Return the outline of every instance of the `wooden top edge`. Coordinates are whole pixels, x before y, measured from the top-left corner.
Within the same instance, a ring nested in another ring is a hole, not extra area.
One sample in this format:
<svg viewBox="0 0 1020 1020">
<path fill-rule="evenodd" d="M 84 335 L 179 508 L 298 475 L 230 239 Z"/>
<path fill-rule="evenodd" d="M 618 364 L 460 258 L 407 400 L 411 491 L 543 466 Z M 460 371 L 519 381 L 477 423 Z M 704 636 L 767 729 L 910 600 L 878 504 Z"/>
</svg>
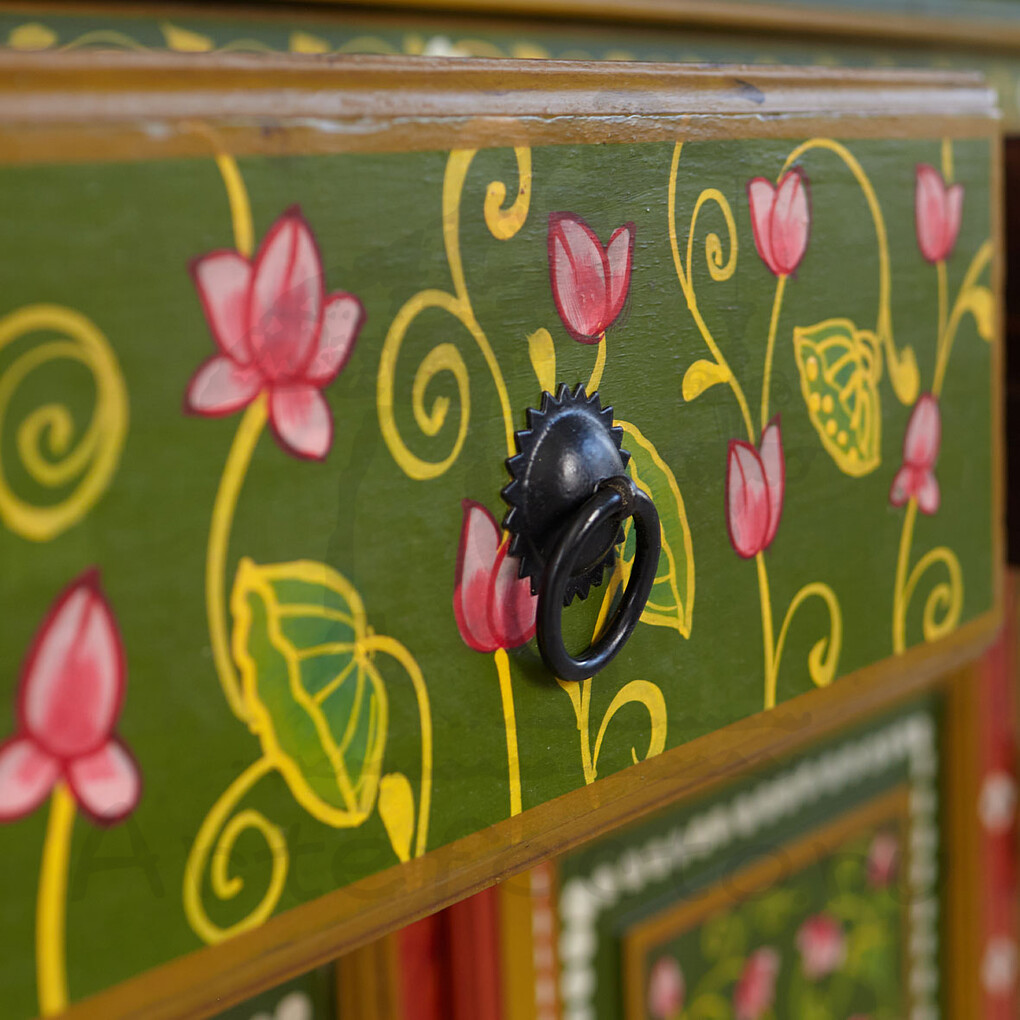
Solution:
<svg viewBox="0 0 1020 1020">
<path fill-rule="evenodd" d="M 0 51 L 0 123 L 103 122 L 181 117 L 240 118 L 319 118 L 352 123 L 352 130 L 378 130 L 378 123 L 440 118 L 535 117 L 768 116 L 945 117 L 996 118 L 996 93 L 975 73 L 882 69 L 850 70 L 816 67 L 777 67 L 350 55 L 122 53 L 118 52 L 26 53 Z"/>
<path fill-rule="evenodd" d="M 188 53 L 166 50 L 137 51 L 89 49 L 66 51 L 1 49 L 0 73 L 27 72 L 44 76 L 131 69 L 151 72 L 185 70 L 190 74 L 247 72 L 253 75 L 289 73 L 295 80 L 314 79 L 325 74 L 346 79 L 375 73 L 397 79 L 424 76 L 442 81 L 481 78 L 516 82 L 545 81 L 551 77 L 598 81 L 661 81 L 673 83 L 696 82 L 704 86 L 729 81 L 735 75 L 753 84 L 783 82 L 810 87 L 822 84 L 904 87 L 980 87 L 984 81 L 981 72 L 919 68 L 869 67 L 842 68 L 825 65 L 741 64 L 429 56 L 423 55 L 266 53 L 245 51 Z"/>
</svg>

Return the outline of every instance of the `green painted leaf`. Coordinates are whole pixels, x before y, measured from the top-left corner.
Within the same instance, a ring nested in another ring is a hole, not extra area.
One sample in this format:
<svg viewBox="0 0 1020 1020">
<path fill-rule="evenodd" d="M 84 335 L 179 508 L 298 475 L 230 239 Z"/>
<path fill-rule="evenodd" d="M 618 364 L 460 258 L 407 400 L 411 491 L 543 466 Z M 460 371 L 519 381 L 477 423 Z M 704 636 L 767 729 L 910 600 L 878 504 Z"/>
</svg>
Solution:
<svg viewBox="0 0 1020 1020">
<path fill-rule="evenodd" d="M 628 469 L 634 481 L 654 502 L 660 518 L 662 546 L 657 576 L 649 599 L 640 620 L 649 625 L 674 628 L 685 637 L 690 637 L 694 596 L 694 560 L 691 534 L 682 497 L 674 474 L 653 445 L 636 426 L 624 421 L 617 421 L 626 434 L 625 447 L 631 454 Z M 626 579 L 633 564 L 635 540 L 629 522 L 621 559 Z"/>
<path fill-rule="evenodd" d="M 387 701 L 383 681 L 369 658 L 357 647 L 367 631 L 361 598 L 344 577 L 324 564 L 308 561 L 261 566 L 246 558 L 240 562 L 230 602 L 234 620 L 233 653 L 241 675 L 242 692 L 250 723 L 262 743 L 264 752 L 280 770 L 296 799 L 319 820 L 338 827 L 358 826 L 372 810 L 376 800 L 387 728 Z"/>
<path fill-rule="evenodd" d="M 860 477 L 876 469 L 881 461 L 881 411 L 878 384 L 881 372 L 881 362 L 877 339 L 872 332 L 858 329 L 850 319 L 833 318 L 809 327 L 795 327 L 793 339 L 802 392 L 811 421 L 826 450 L 841 471 L 851 476 Z"/>
</svg>

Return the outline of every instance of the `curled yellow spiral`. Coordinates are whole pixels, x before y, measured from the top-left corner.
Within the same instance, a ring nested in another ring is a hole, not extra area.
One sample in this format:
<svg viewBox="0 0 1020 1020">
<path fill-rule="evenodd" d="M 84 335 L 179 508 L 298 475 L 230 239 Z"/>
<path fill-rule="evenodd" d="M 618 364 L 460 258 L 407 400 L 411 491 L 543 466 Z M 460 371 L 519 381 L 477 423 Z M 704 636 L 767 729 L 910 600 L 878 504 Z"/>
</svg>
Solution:
<svg viewBox="0 0 1020 1020">
<path fill-rule="evenodd" d="M 22 308 L 0 319 L 0 352 L 23 337 L 38 333 L 51 335 L 18 355 L 0 374 L 0 438 L 6 433 L 8 411 L 14 394 L 30 374 L 48 363 L 65 361 L 80 362 L 92 375 L 95 387 L 94 409 L 87 427 L 76 436 L 76 424 L 70 408 L 57 402 L 46 403 L 29 413 L 18 425 L 14 439 L 21 466 L 30 479 L 45 489 L 73 488 L 56 503 L 41 506 L 16 494 L 0 457 L 0 517 L 8 528 L 27 539 L 40 542 L 51 540 L 84 517 L 106 489 L 116 469 L 126 435 L 128 419 L 127 390 L 118 362 L 105 336 L 87 317 L 69 308 L 43 303 Z"/>
<path fill-rule="evenodd" d="M 918 507 L 915 499 L 910 499 L 902 528 L 894 591 L 893 622 L 893 647 L 895 653 L 902 653 L 907 648 L 906 631 L 907 613 L 915 591 L 923 575 L 932 567 L 940 564 L 947 570 L 947 579 L 935 584 L 926 598 L 922 618 L 922 631 L 925 641 L 932 641 L 950 634 L 958 624 L 962 609 L 964 588 L 961 565 L 955 553 L 945 546 L 936 547 L 923 555 L 908 573 L 907 569 Z"/>
<path fill-rule="evenodd" d="M 610 722 L 617 712 L 627 704 L 635 703 L 643 705 L 649 714 L 650 724 L 649 745 L 643 759 L 639 759 L 636 749 L 632 746 L 631 753 L 632 760 L 635 764 L 640 760 L 646 760 L 660 754 L 664 749 L 667 730 L 667 712 L 664 697 L 659 687 L 650 681 L 635 680 L 629 682 L 617 692 L 603 718 L 597 734 L 592 755 L 592 777 L 597 776 L 598 761 L 604 737 Z"/>
<path fill-rule="evenodd" d="M 269 757 L 262 757 L 246 769 L 219 798 L 204 820 L 189 853 L 183 880 L 183 897 L 185 913 L 193 931 L 208 944 L 217 943 L 263 923 L 272 913 L 283 891 L 289 864 L 287 844 L 283 831 L 254 809 L 246 809 L 231 817 L 232 812 L 243 797 L 260 779 L 276 767 Z M 213 922 L 206 912 L 202 899 L 202 878 L 208 865 L 211 889 L 220 900 L 232 899 L 243 889 L 244 881 L 240 876 L 229 874 L 229 863 L 236 840 L 246 829 L 257 829 L 266 841 L 270 853 L 271 873 L 267 890 L 255 908 L 234 924 L 224 927 Z"/>
<path fill-rule="evenodd" d="M 450 411 L 450 397 L 438 396 L 427 406 L 426 394 L 433 381 L 443 373 L 451 374 L 456 385 L 460 416 L 450 453 L 437 460 L 428 460 L 411 451 L 400 434 L 394 413 L 396 365 L 406 333 L 420 314 L 431 307 L 445 312 L 460 322 L 471 335 L 492 376 L 502 412 L 508 455 L 513 453 L 513 415 L 504 378 L 487 336 L 476 318 L 467 288 L 459 242 L 461 201 L 467 173 L 476 153 L 473 149 L 451 151 L 444 176 L 442 203 L 443 240 L 453 286 L 452 292 L 426 288 L 408 300 L 395 316 L 385 338 L 377 379 L 377 405 L 381 431 L 393 458 L 411 479 L 422 480 L 441 476 L 458 458 L 465 440 L 470 418 L 470 380 L 465 360 L 454 343 L 440 343 L 426 355 L 415 374 L 412 390 L 412 408 L 416 424 L 423 434 L 431 439 L 442 433 Z M 531 158 L 529 149 L 515 149 L 518 166 L 519 185 L 516 200 L 507 208 L 502 208 L 508 191 L 501 181 L 490 182 L 484 204 L 484 220 L 493 236 L 502 241 L 513 237 L 524 223 L 529 209 L 531 184 Z"/>
<path fill-rule="evenodd" d="M 831 587 L 821 582 L 811 582 L 799 590 L 787 609 L 777 642 L 775 656 L 775 671 L 777 675 L 789 626 L 797 610 L 803 602 L 812 597 L 820 598 L 826 605 L 830 619 L 829 633 L 814 644 L 808 656 L 808 669 L 812 682 L 819 687 L 828 686 L 834 679 L 842 644 L 842 618 L 839 602 Z"/>
<path fill-rule="evenodd" d="M 728 237 L 729 255 L 725 256 L 723 242 L 716 232 L 708 232 L 705 241 L 705 258 L 710 275 L 715 282 L 727 281 L 735 271 L 739 247 L 735 222 L 730 204 L 724 195 L 717 188 L 706 188 L 698 196 L 691 216 L 686 257 L 686 274 L 689 283 L 692 279 L 693 249 L 698 215 L 705 204 L 711 202 L 716 204 L 724 217 Z"/>
</svg>

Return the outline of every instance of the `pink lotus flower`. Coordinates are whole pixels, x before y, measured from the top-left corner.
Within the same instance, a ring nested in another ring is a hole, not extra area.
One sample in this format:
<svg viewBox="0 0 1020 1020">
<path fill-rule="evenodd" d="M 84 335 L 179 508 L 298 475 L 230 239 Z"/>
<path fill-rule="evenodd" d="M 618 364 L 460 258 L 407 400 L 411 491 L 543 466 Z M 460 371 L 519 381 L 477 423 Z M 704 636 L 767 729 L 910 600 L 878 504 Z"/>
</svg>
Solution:
<svg viewBox="0 0 1020 1020">
<path fill-rule="evenodd" d="M 915 222 L 918 245 L 924 258 L 931 263 L 937 263 L 948 258 L 956 242 L 961 223 L 964 192 L 962 183 L 947 187 L 941 174 L 933 167 L 927 164 L 919 164 L 916 169 L 915 200 Z"/>
<path fill-rule="evenodd" d="M 472 649 L 490 653 L 498 648 L 509 649 L 526 643 L 535 633 L 537 599 L 531 595 L 530 579 L 518 577 L 519 560 L 508 555 L 509 539 L 501 539 L 500 527 L 486 508 L 470 499 L 462 502 L 464 514 L 456 570 L 453 609 L 462 640 Z"/>
<path fill-rule="evenodd" d="M 912 498 L 916 498 L 920 511 L 930 515 L 938 510 L 940 503 L 940 490 L 934 474 L 934 467 L 939 453 L 941 438 L 941 425 L 939 405 L 936 397 L 930 393 L 923 393 L 915 404 L 908 422 L 903 445 L 903 463 L 893 480 L 889 498 L 893 506 L 901 506 Z"/>
<path fill-rule="evenodd" d="M 679 1016 L 683 1008 L 685 996 L 685 980 L 679 964 L 674 957 L 664 956 L 657 960 L 652 969 L 649 980 L 648 997 L 648 1009 L 654 1020 L 669 1020 Z"/>
<path fill-rule="evenodd" d="M 869 851 L 867 862 L 867 876 L 869 884 L 875 888 L 884 888 L 890 884 L 896 873 L 899 855 L 899 842 L 896 836 L 889 832 L 880 832 L 874 836 Z"/>
<path fill-rule="evenodd" d="M 0 822 L 27 816 L 47 797 L 58 779 L 67 782 L 79 805 L 98 822 L 110 823 L 125 817 L 137 804 L 142 784 L 135 760 L 113 732 L 124 698 L 126 674 L 123 646 L 115 619 L 99 585 L 98 570 L 88 571 L 72 583 L 55 601 L 35 637 L 22 671 L 17 707 L 18 732 L 0 747 Z"/>
<path fill-rule="evenodd" d="M 775 989 L 780 963 L 780 956 L 773 947 L 761 947 L 750 954 L 744 966 L 734 992 L 734 1010 L 736 1020 L 759 1020 L 773 1005 L 775 998 Z"/>
<path fill-rule="evenodd" d="M 801 956 L 803 972 L 808 979 L 814 981 L 820 980 L 836 970 L 843 964 L 846 956 L 846 944 L 843 932 L 837 921 L 827 914 L 822 913 L 811 917 L 802 924 L 796 936 L 796 943 Z"/>
<path fill-rule="evenodd" d="M 577 341 L 590 344 L 598 343 L 619 315 L 626 299 L 630 281 L 634 240 L 634 224 L 630 222 L 618 228 L 604 247 L 589 226 L 579 217 L 563 212 L 551 214 L 549 219 L 548 250 L 552 291 L 557 310 L 568 332 Z"/>
<path fill-rule="evenodd" d="M 778 276 L 787 276 L 795 271 L 803 257 L 807 246 L 810 223 L 810 212 L 807 176 L 798 168 L 794 168 L 783 175 L 777 187 L 763 177 L 755 177 L 747 185 L 753 235 L 758 254 L 772 273 Z"/>
<path fill-rule="evenodd" d="M 769 546 L 776 535 L 782 511 L 785 483 L 785 464 L 779 419 L 777 415 L 764 430 L 758 449 L 749 443 L 734 439 L 729 444 L 726 490 L 727 520 L 731 544 L 740 556 L 750 559 Z"/>
<path fill-rule="evenodd" d="M 194 261 L 190 268 L 218 353 L 198 368 L 187 389 L 186 409 L 211 418 L 233 413 L 250 403 L 260 392 L 268 392 L 270 424 L 282 448 L 301 457 L 323 460 L 332 445 L 333 416 L 321 392 L 345 366 L 365 317 L 362 303 L 354 296 L 340 291 L 325 295 L 321 257 L 312 233 L 296 205 L 287 211 L 272 225 L 252 261 L 231 250 L 217 250 Z"/>
</svg>

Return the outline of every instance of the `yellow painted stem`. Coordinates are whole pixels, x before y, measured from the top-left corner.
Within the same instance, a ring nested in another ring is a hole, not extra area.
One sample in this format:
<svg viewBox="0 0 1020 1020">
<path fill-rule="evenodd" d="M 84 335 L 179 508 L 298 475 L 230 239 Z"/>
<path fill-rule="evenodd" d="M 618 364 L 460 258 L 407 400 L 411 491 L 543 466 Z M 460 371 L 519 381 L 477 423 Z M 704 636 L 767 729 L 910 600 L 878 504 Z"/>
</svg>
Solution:
<svg viewBox="0 0 1020 1020">
<path fill-rule="evenodd" d="M 693 241 L 698 213 L 706 202 L 715 202 L 726 221 L 730 244 L 730 258 L 722 263 L 721 243 L 715 235 L 712 251 L 716 261 L 710 261 L 710 274 L 715 281 L 728 280 L 736 268 L 738 245 L 735 223 L 729 204 L 724 195 L 715 189 L 705 189 L 699 196 L 692 214 L 688 235 L 686 266 L 681 257 L 676 226 L 676 194 L 678 170 L 683 143 L 677 142 L 672 156 L 667 201 L 668 228 L 675 270 L 691 314 L 704 342 L 729 385 L 740 410 L 749 438 L 754 440 L 754 428 L 749 406 L 744 393 L 700 311 L 692 280 Z"/>
<path fill-rule="evenodd" d="M 775 341 L 779 316 L 787 279 L 787 275 L 780 275 L 777 279 L 775 294 L 772 308 L 763 373 L 761 408 L 761 426 L 762 432 L 766 427 L 769 416 L 769 399 L 774 353 Z"/>
<path fill-rule="evenodd" d="M 764 706 L 766 710 L 774 707 L 776 703 L 777 684 L 773 621 L 769 583 L 763 553 L 759 552 L 755 557 L 757 566 L 762 622 L 763 646 L 765 665 L 765 687 Z"/>
<path fill-rule="evenodd" d="M 510 791 L 510 816 L 521 814 L 522 802 L 519 757 L 514 703 L 508 655 L 505 649 L 499 647 L 494 653 L 494 659 L 498 672 L 504 719 L 505 724 Z"/>
<path fill-rule="evenodd" d="M 896 654 L 902 653 L 906 647 L 906 639 L 905 635 L 907 602 L 906 593 L 908 565 L 917 510 L 917 499 L 911 498 L 908 504 L 902 528 L 897 561 L 894 595 L 893 620 L 893 649 Z"/>
<path fill-rule="evenodd" d="M 945 325 L 940 331 L 934 379 L 932 391 L 936 396 L 940 395 L 944 380 L 950 354 L 960 323 L 967 309 L 966 299 L 981 273 L 992 258 L 993 246 L 991 240 L 985 242 L 975 254 L 961 284 Z"/>
<path fill-rule="evenodd" d="M 242 721 L 247 719 L 239 681 L 230 652 L 225 599 L 226 569 L 230 534 L 239 495 L 255 449 L 267 421 L 267 401 L 264 392 L 252 402 L 244 413 L 236 433 L 222 474 L 213 509 L 207 550 L 205 586 L 207 611 L 214 664 L 225 695 L 232 710 Z"/>
<path fill-rule="evenodd" d="M 66 1009 L 68 998 L 66 968 L 66 908 L 68 873 L 72 834 L 75 816 L 75 800 L 63 782 L 58 782 L 53 791 L 41 863 L 36 916 L 36 961 L 39 1008 L 42 1016 L 56 1015 Z"/>
<path fill-rule="evenodd" d="M 431 804 L 433 765 L 433 730 L 430 704 L 425 679 L 417 662 L 407 649 L 394 638 L 377 634 L 369 634 L 359 644 L 359 649 L 364 653 L 382 652 L 400 663 L 411 682 L 414 689 L 418 709 L 421 735 L 421 776 L 418 818 L 416 828 L 415 856 L 421 856 L 426 850 Z"/>
<path fill-rule="evenodd" d="M 586 393 L 590 395 L 596 391 L 600 386 L 606 362 L 607 354 L 607 345 L 606 334 L 603 332 L 601 339 L 597 345 L 596 360 L 590 377 L 586 386 Z"/>
</svg>

